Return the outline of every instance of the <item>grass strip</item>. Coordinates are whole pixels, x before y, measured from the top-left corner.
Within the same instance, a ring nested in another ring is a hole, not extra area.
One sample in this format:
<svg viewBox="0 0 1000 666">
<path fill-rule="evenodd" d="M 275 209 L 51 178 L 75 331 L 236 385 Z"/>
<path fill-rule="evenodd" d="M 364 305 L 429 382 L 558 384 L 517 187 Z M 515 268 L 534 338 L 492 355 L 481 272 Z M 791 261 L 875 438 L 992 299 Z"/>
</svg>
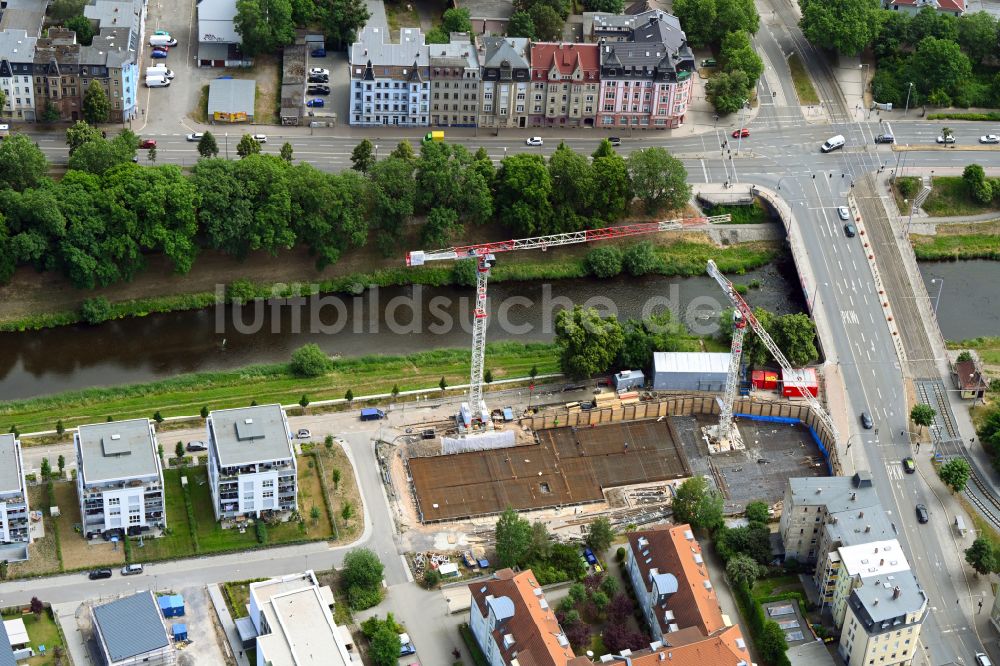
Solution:
<svg viewBox="0 0 1000 666">
<path fill-rule="evenodd" d="M 788 64 L 800 105 L 815 105 L 819 104 L 819 99 L 815 89 L 811 80 L 798 53 L 794 51 L 787 59 Z"/>
</svg>

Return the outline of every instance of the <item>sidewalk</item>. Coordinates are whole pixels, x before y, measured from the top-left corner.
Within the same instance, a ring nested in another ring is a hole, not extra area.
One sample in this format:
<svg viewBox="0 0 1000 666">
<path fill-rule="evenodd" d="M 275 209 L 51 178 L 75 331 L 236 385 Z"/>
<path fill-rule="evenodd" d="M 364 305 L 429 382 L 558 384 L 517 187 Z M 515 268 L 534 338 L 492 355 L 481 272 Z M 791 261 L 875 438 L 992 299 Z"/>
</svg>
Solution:
<svg viewBox="0 0 1000 666">
<path fill-rule="evenodd" d="M 235 623 L 227 607 L 219 585 L 213 583 L 206 586 L 211 601 L 227 639 L 226 647 L 227 657 L 233 658 L 240 666 L 251 666 L 248 659 L 244 653 L 236 628 Z"/>
</svg>

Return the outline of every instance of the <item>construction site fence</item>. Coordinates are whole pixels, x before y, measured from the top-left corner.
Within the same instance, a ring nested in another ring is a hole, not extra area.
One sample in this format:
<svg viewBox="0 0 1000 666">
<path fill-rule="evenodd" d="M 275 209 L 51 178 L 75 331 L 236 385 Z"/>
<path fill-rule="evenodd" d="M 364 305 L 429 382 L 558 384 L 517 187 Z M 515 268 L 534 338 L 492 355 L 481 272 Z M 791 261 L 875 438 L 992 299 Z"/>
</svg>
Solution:
<svg viewBox="0 0 1000 666">
<path fill-rule="evenodd" d="M 821 452 L 827 465 L 828 474 L 835 474 L 831 463 L 830 456 L 825 444 L 816 431 L 811 425 L 804 423 L 798 418 L 778 416 L 762 416 L 750 414 L 737 413 L 736 416 L 754 421 L 785 424 L 800 424 L 805 425 L 814 441 Z"/>
</svg>

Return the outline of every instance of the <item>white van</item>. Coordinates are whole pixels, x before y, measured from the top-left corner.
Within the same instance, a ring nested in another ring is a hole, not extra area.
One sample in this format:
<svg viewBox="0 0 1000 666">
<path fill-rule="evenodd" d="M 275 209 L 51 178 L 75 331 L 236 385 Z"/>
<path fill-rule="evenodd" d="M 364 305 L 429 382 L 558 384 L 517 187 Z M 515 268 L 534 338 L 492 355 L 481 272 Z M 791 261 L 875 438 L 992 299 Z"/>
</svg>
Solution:
<svg viewBox="0 0 1000 666">
<path fill-rule="evenodd" d="M 152 75 L 147 75 L 145 83 L 147 88 L 162 87 L 168 87 L 170 84 L 170 80 L 165 76 L 161 74 L 156 74 Z"/>
<path fill-rule="evenodd" d="M 173 47 L 178 44 L 177 40 L 169 35 L 152 35 L 149 40 L 149 45 L 154 47 L 161 46 Z"/>
<path fill-rule="evenodd" d="M 830 138 L 823 143 L 820 150 L 824 153 L 828 153 L 834 150 L 843 148 L 845 144 L 845 137 L 842 135 L 837 135 Z"/>
<path fill-rule="evenodd" d="M 7 137 L 10 133 L 9 124 L 0 124 L 0 139 Z"/>
<path fill-rule="evenodd" d="M 174 79 L 174 73 L 164 65 L 156 65 L 146 68 L 146 76 L 164 76 L 168 79 Z"/>
<path fill-rule="evenodd" d="M 992 663 L 988 656 L 984 653 L 976 653 L 976 662 L 977 666 L 992 666 Z"/>
</svg>

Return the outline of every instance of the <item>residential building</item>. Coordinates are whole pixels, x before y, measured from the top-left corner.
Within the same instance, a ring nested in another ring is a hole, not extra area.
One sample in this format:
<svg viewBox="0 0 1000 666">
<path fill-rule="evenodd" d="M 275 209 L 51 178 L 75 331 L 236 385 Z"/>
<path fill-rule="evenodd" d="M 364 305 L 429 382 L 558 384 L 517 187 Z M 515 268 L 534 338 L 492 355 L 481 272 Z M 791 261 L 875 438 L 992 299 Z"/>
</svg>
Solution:
<svg viewBox="0 0 1000 666">
<path fill-rule="evenodd" d="M 253 63 L 251 59 L 243 55 L 241 51 L 242 38 L 235 28 L 234 20 L 236 15 L 236 0 L 197 0 L 198 42 L 197 62 L 199 67 L 250 67 Z"/>
<path fill-rule="evenodd" d="M 817 588 L 820 592 L 820 602 L 826 611 L 831 608 L 837 576 L 843 561 L 838 550 L 842 548 L 894 539 L 896 534 L 892 527 L 892 523 L 880 503 L 870 506 L 831 513 L 827 514 L 819 529 L 817 542 L 815 546 L 816 558 L 816 566 L 813 576 Z M 809 533 L 808 527 L 799 527 Z"/>
<path fill-rule="evenodd" d="M 910 664 L 917 649 L 921 627 L 928 610 L 928 599 L 911 571 L 903 571 L 890 576 L 862 578 L 852 590 L 848 599 L 838 652 L 848 665 L 865 666 L 872 664 L 880 666 L 896 666 Z"/>
<path fill-rule="evenodd" d="M 684 631 L 671 635 L 669 643 L 662 641 L 653 641 L 648 648 L 630 651 L 629 658 L 632 666 L 752 666 L 751 656 L 738 626 L 734 625 L 720 630 L 710 636 L 681 636 Z M 624 663 L 621 659 L 608 662 L 600 658 L 595 664 L 620 664 Z"/>
<path fill-rule="evenodd" d="M 859 520 L 884 512 L 872 483 L 870 473 L 862 470 L 851 477 L 809 477 L 788 479 L 784 495 L 783 508 L 780 520 L 780 532 L 785 550 L 785 559 L 796 559 L 799 563 L 812 564 L 825 560 L 825 555 L 818 546 L 821 530 L 829 515 L 855 511 L 860 514 Z M 830 541 L 823 547 L 832 548 L 836 542 Z"/>
<path fill-rule="evenodd" d="M 161 528 L 166 526 L 163 477 L 154 428 L 147 418 L 79 426 L 73 435 L 77 461 L 77 486 L 84 537 L 89 538 L 114 530 L 137 534 L 154 527 Z"/>
<path fill-rule="evenodd" d="M 97 80 L 105 90 L 111 106 L 109 121 L 118 123 L 133 119 L 138 115 L 137 90 L 139 75 L 138 54 L 141 49 L 142 19 L 145 6 L 143 0 L 96 0 L 84 7 L 84 15 L 95 25 L 96 33 L 90 47 L 80 47 L 81 82 L 81 101 L 91 80 Z"/>
<path fill-rule="evenodd" d="M 20 441 L 12 434 L 0 434 L 0 544 L 0 548 L 3 552 L 3 559 L 12 560 L 28 559 L 27 546 L 31 540 L 30 534 L 29 509 Z M 16 548 L 6 548 L 11 544 L 17 544 Z"/>
<path fill-rule="evenodd" d="M 31 121 L 35 120 L 34 86 L 32 82 L 34 65 L 34 54 L 37 37 L 29 35 L 27 31 L 22 29 L 7 29 L 0 32 L 0 88 L 5 94 L 6 101 L 0 112 L 0 117 L 16 120 Z"/>
<path fill-rule="evenodd" d="M 528 38 L 515 38 L 486 36 L 477 41 L 482 64 L 479 126 L 490 128 L 527 128 L 527 97 L 531 83 L 531 70 Z"/>
<path fill-rule="evenodd" d="M 444 127 L 474 127 L 478 119 L 480 96 L 480 74 L 479 53 L 466 33 L 452 33 L 448 44 L 428 44 L 430 76 L 430 125 Z"/>
<path fill-rule="evenodd" d="M 4 0 L 0 6 L 0 32 L 23 30 L 30 36 L 36 38 L 41 37 L 48 3 L 37 0 Z"/>
<path fill-rule="evenodd" d="M 81 120 L 82 96 L 83 92 L 80 82 L 80 48 L 74 31 L 61 28 L 52 28 L 47 31 L 47 36 L 36 41 L 33 63 L 33 70 L 35 85 L 34 95 L 36 118 L 43 119 L 49 108 L 53 109 L 52 114 L 63 120 Z"/>
<path fill-rule="evenodd" d="M 428 48 L 424 41 L 424 36 L 419 28 L 400 28 L 400 43 L 388 43 L 388 30 L 382 26 L 364 26 L 350 50 L 349 58 L 351 79 L 349 122 L 351 126 L 428 126 L 430 111 L 430 84 Z"/>
<path fill-rule="evenodd" d="M 152 591 L 144 591 L 108 603 L 91 607 L 91 615 L 96 643 L 104 658 L 104 663 L 110 666 L 129 666 L 148 663 L 152 666 L 168 666 L 176 663 L 176 654 L 169 638 L 166 626 Z"/>
<path fill-rule="evenodd" d="M 677 18 L 656 8 L 633 16 L 586 12 L 584 16 L 584 34 L 588 40 L 600 43 L 600 107 L 597 126 L 611 128 L 667 129 L 679 127 L 684 121 L 692 93 L 692 75 L 695 70 L 695 59 Z"/>
<path fill-rule="evenodd" d="M 472 596 L 469 625 L 475 639 L 490 666 L 515 666 L 519 663 L 535 666 L 589 666 L 590 662 L 584 657 L 576 657 L 550 606 L 530 569 L 516 574 L 510 568 L 496 571 L 492 580 L 477 582 L 469 585 Z"/>
<path fill-rule="evenodd" d="M 528 113 L 530 127 L 593 127 L 595 123 L 600 85 L 599 45 L 593 44 L 553 43 L 535 42 L 530 46 L 531 70 L 531 87 Z"/>
<path fill-rule="evenodd" d="M 958 17 L 964 15 L 966 8 L 965 0 L 883 0 L 883 6 L 894 11 L 901 11 L 911 15 L 915 15 L 920 12 L 924 7 L 931 7 L 940 13 L 949 14 Z"/>
<path fill-rule="evenodd" d="M 257 636 L 256 640 L 257 666 L 346 666 L 354 661 L 360 661 L 353 649 L 353 640 L 348 629 L 335 624 L 332 617 L 333 593 L 329 586 L 319 586 L 313 571 L 292 574 L 250 584 L 248 610 Z"/>
<path fill-rule="evenodd" d="M 952 366 L 952 375 L 953 379 L 962 399 L 971 399 L 976 401 L 984 398 L 986 391 L 989 387 L 977 365 L 974 359 L 965 361 L 956 361 Z"/>
<path fill-rule="evenodd" d="M 11 641 L 7 631 L 5 622 L 0 622 L 0 666 L 17 666 L 19 655 L 15 655 Z"/>
<path fill-rule="evenodd" d="M 242 520 L 277 514 L 285 517 L 297 509 L 297 466 L 285 412 L 279 404 L 213 411 L 207 419 L 209 455 L 208 470 L 215 515 L 218 520 Z"/>
<path fill-rule="evenodd" d="M 627 533 L 628 545 L 626 552 L 626 571 L 636 594 L 636 601 L 644 616 L 651 635 L 655 637 L 664 636 L 691 627 L 697 628 L 702 636 L 708 636 L 730 624 L 724 620 L 717 594 L 709 577 L 700 546 L 688 524 Z"/>
<path fill-rule="evenodd" d="M 861 585 L 864 578 L 872 578 L 893 584 L 896 574 L 909 571 L 910 567 L 898 541 L 894 540 L 880 541 L 839 548 L 836 553 L 840 561 L 840 566 L 834 581 L 834 591 L 831 608 L 832 616 L 835 626 L 839 628 L 843 624 L 849 597 L 852 590 Z"/>
</svg>

